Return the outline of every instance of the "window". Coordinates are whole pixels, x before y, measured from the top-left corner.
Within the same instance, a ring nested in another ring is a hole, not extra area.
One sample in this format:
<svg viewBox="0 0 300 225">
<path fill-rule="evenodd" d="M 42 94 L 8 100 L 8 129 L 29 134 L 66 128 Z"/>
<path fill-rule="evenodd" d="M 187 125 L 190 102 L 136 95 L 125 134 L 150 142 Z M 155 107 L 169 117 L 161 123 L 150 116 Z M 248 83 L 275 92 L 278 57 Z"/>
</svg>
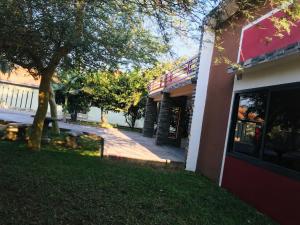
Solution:
<svg viewBox="0 0 300 225">
<path fill-rule="evenodd" d="M 170 121 L 169 134 L 169 138 L 173 139 L 177 139 L 178 138 L 179 124 L 180 119 L 181 109 L 180 107 L 174 107 L 170 109 Z"/>
<path fill-rule="evenodd" d="M 258 91 L 250 91 L 246 93 L 237 94 L 233 116 L 231 139 L 229 146 L 229 151 L 233 153 L 239 153 L 239 155 L 245 155 L 290 169 L 300 172 L 300 89 L 298 84 L 298 88 L 284 87 L 279 87 L 268 88 Z"/>
<path fill-rule="evenodd" d="M 263 159 L 270 162 L 295 170 L 300 171 L 300 89 L 295 89 L 297 90 L 292 90 L 273 92 L 271 97 L 269 114 L 266 134 L 265 139 L 265 144 L 263 154 Z"/>
<path fill-rule="evenodd" d="M 259 157 L 259 152 L 261 141 L 262 131 L 264 123 L 265 118 L 266 98 L 266 93 L 251 93 L 247 94 L 239 95 L 239 102 L 237 114 L 237 119 L 234 138 L 233 151 L 242 153 L 256 157 Z"/>
</svg>

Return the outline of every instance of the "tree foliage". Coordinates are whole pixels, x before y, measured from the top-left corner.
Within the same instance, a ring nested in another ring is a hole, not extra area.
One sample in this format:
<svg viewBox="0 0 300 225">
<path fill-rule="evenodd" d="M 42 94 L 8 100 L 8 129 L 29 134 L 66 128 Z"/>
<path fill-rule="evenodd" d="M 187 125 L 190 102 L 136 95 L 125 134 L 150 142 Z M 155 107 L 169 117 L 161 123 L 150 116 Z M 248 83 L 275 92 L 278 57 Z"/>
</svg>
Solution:
<svg viewBox="0 0 300 225">
<path fill-rule="evenodd" d="M 146 64 L 154 61 L 159 54 L 167 50 L 166 45 L 162 44 L 162 39 L 145 29 L 143 25 L 146 18 L 155 18 L 159 23 L 160 27 L 166 30 L 170 26 L 168 22 L 171 15 L 187 14 L 193 5 L 193 1 L 158 1 L 154 0 L 144 1 L 134 0 L 130 1 L 114 0 L 105 1 L 87 0 L 51 0 L 47 1 L 41 0 L 0 0 L 0 57 L 13 64 L 17 64 L 27 69 L 34 77 L 41 76 L 41 81 L 39 97 L 39 106 L 33 123 L 33 127 L 28 146 L 33 149 L 39 149 L 44 121 L 47 111 L 50 89 L 50 83 L 55 72 L 63 61 L 73 63 L 79 61 L 81 68 L 95 69 L 112 67 L 116 67 L 122 64 Z M 163 38 L 168 34 L 164 33 Z"/>
<path fill-rule="evenodd" d="M 72 121 L 77 121 L 77 113 L 87 113 L 91 106 L 92 98 L 92 94 L 86 86 L 86 80 L 88 75 L 87 72 L 82 72 L 78 70 L 74 69 L 72 70 L 62 71 L 60 75 L 57 83 L 52 86 L 54 86 L 56 103 L 63 106 L 63 111 L 70 113 Z"/>
<path fill-rule="evenodd" d="M 97 70 L 113 70 L 123 65 L 142 65 L 153 63 L 159 54 L 167 51 L 169 42 L 174 31 L 188 35 L 191 29 L 197 29 L 206 15 L 219 1 L 215 0 L 166 0 L 162 1 L 154 0 L 109 0 L 105 1 L 89 0 L 0 0 L 0 57 L 13 65 L 19 65 L 27 69 L 34 77 L 41 76 L 41 81 L 39 97 L 39 106 L 34 121 L 29 144 L 32 149 L 39 149 L 44 120 L 46 115 L 49 99 L 50 85 L 53 75 L 58 68 L 65 64 L 77 65 L 80 69 Z M 242 0 L 238 2 L 241 12 L 251 17 L 251 6 L 258 6 L 257 1 L 262 4 L 263 0 Z M 289 8 L 288 18 L 297 20 L 299 11 L 298 1 L 294 0 L 294 6 Z M 152 24 L 156 24 L 160 32 L 155 34 L 149 29 L 144 29 L 147 23 L 150 28 Z M 288 30 L 287 22 L 281 20 L 278 27 L 283 29 Z M 270 0 L 276 6 L 288 0 Z"/>
</svg>

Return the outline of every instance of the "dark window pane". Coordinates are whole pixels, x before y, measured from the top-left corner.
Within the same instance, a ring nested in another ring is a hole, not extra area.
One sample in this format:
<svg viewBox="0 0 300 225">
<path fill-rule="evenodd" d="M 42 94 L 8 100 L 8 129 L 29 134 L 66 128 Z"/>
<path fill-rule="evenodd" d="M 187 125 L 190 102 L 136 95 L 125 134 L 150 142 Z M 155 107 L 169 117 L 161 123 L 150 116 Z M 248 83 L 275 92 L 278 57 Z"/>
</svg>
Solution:
<svg viewBox="0 0 300 225">
<path fill-rule="evenodd" d="M 169 134 L 169 138 L 173 139 L 177 139 L 178 135 L 179 124 L 180 118 L 181 108 L 179 107 L 175 107 L 170 109 L 170 121 Z"/>
<path fill-rule="evenodd" d="M 277 164 L 281 166 L 295 170 L 300 171 L 300 89 L 295 90 L 288 90 L 276 92 L 272 93 L 271 98 L 270 107 L 270 111 L 268 121 L 267 131 L 264 152 L 264 160 Z"/>
<path fill-rule="evenodd" d="M 233 151 L 246 154 L 251 156 L 258 157 L 259 155 L 259 150 L 261 145 L 262 133 L 264 122 L 265 116 L 266 100 L 267 94 L 264 92 L 260 92 L 258 93 L 253 93 L 243 94 L 239 96 L 239 103 L 236 117 L 237 119 L 235 130 L 235 133 L 233 147 Z"/>
</svg>

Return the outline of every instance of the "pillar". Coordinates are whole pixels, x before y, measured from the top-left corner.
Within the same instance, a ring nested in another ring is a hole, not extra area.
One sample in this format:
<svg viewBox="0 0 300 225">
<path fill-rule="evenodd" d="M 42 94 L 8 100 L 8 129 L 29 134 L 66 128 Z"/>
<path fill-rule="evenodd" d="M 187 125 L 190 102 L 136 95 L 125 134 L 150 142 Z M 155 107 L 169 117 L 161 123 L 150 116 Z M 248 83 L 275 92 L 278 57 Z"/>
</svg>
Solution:
<svg viewBox="0 0 300 225">
<path fill-rule="evenodd" d="M 215 35 L 212 29 L 206 28 L 203 33 L 203 36 L 200 51 L 201 52 L 199 64 L 198 78 L 196 88 L 192 121 L 190 131 L 189 145 L 186 166 L 186 170 L 192 171 L 196 171 L 200 146 L 200 142 L 202 131 L 202 127 L 204 116 L 209 81 L 210 71 L 214 49 Z"/>
<path fill-rule="evenodd" d="M 168 143 L 169 130 L 170 126 L 170 112 L 171 104 L 171 99 L 168 93 L 163 93 L 160 110 L 158 117 L 158 124 L 157 129 L 156 144 L 159 145 L 163 145 Z"/>
<path fill-rule="evenodd" d="M 153 137 L 154 131 L 154 125 L 156 120 L 157 112 L 157 104 L 152 98 L 148 97 L 147 99 L 145 116 L 144 123 L 143 132 L 143 136 L 148 137 Z"/>
</svg>

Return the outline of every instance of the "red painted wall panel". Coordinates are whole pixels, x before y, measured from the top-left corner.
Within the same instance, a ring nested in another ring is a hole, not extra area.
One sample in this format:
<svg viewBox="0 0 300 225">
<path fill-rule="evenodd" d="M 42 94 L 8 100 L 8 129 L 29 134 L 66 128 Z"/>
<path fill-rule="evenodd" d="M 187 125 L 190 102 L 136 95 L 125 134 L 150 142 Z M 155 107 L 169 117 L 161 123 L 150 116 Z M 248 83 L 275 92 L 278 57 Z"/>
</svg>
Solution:
<svg viewBox="0 0 300 225">
<path fill-rule="evenodd" d="M 227 156 L 226 158 L 222 183 L 222 187 L 227 189 L 242 199 L 255 207 L 260 211 L 266 214 L 283 225 L 300 225 L 300 182 L 253 165 L 230 156 Z"/>
<path fill-rule="evenodd" d="M 273 23 L 270 19 L 275 17 L 279 18 L 284 16 L 284 13 L 281 11 L 268 18 L 263 20 L 247 29 L 243 33 L 243 39 L 241 44 L 240 59 L 240 63 L 248 59 L 253 58 L 260 55 L 272 52 L 277 49 L 283 48 L 287 46 L 296 42 L 300 41 L 300 21 L 296 23 L 292 28 L 289 35 L 286 31 L 283 38 L 276 36 L 276 30 Z"/>
</svg>

